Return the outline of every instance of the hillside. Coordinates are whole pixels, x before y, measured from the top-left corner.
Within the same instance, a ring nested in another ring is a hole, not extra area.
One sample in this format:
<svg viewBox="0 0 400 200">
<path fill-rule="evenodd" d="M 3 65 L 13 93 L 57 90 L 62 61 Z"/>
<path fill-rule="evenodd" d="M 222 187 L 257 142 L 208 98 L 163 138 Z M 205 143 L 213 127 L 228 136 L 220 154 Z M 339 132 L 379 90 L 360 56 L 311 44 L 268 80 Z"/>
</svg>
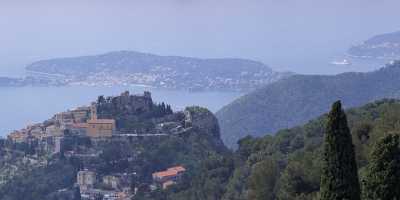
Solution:
<svg viewBox="0 0 400 200">
<path fill-rule="evenodd" d="M 398 59 L 400 56 L 400 31 L 395 32 L 383 34 L 375 36 L 365 41 L 361 44 L 351 47 L 348 51 L 349 54 L 356 57 L 369 58 L 379 58 Z"/>
<path fill-rule="evenodd" d="M 42 123 L 32 125 L 10 134 L 7 139 L 0 139 L 0 196 L 2 200 L 41 199 L 45 200 L 60 199 L 72 200 L 94 195 L 97 199 L 111 195 L 124 195 L 124 199 L 128 199 L 137 194 L 146 194 L 150 188 L 160 188 L 153 181 L 152 173 L 176 166 L 183 168 L 187 177 L 191 177 L 197 170 L 201 162 L 212 155 L 221 156 L 229 153 L 219 136 L 219 127 L 216 117 L 207 109 L 199 107 L 189 107 L 182 111 L 172 111 L 171 107 L 164 103 L 157 104 L 152 101 L 151 94 L 147 92 L 142 95 L 133 95 L 125 92 L 119 96 L 109 97 L 100 96 L 94 104 L 57 114 L 52 118 Z M 78 174 L 82 174 L 84 178 L 80 179 Z"/>
<path fill-rule="evenodd" d="M 274 136 L 265 136 L 260 138 L 248 137 L 242 138 L 238 149 L 233 156 L 225 156 L 224 159 L 210 158 L 204 163 L 201 173 L 192 182 L 179 185 L 165 192 L 163 198 L 152 198 L 158 200 L 165 199 L 182 200 L 186 199 L 199 200 L 203 199 L 218 200 L 243 200 L 247 199 L 280 200 L 318 200 L 318 195 L 320 183 L 322 152 L 322 145 L 327 118 L 326 114 L 308 122 L 304 125 L 278 131 Z M 361 181 L 364 177 L 364 171 L 369 162 L 372 146 L 383 136 L 389 134 L 400 134 L 400 101 L 386 99 L 367 104 L 359 108 L 350 109 L 346 111 L 352 136 L 352 140 L 355 147 L 357 163 Z"/>
<path fill-rule="evenodd" d="M 400 62 L 396 62 L 376 71 L 365 73 L 345 73 L 333 76 L 311 75 L 295 75 L 252 92 L 238 99 L 226 106 L 216 113 L 221 127 L 221 135 L 226 145 L 233 147 L 239 139 L 247 135 L 260 136 L 266 134 L 270 134 L 280 129 L 287 128 L 304 123 L 309 120 L 327 111 L 331 102 L 341 99 L 346 107 L 351 107 L 358 106 L 381 98 L 400 97 Z"/>
<path fill-rule="evenodd" d="M 40 72 L 56 75 L 63 75 L 68 84 L 91 85 L 117 85 L 142 84 L 160 88 L 199 90 L 250 90 L 275 81 L 281 78 L 289 75 L 289 73 L 280 73 L 272 71 L 269 67 L 262 63 L 250 60 L 229 58 L 223 59 L 202 59 L 186 57 L 172 56 L 162 56 L 131 51 L 118 51 L 100 55 L 53 59 L 40 61 L 33 63 L 26 67 L 27 71 Z"/>
</svg>

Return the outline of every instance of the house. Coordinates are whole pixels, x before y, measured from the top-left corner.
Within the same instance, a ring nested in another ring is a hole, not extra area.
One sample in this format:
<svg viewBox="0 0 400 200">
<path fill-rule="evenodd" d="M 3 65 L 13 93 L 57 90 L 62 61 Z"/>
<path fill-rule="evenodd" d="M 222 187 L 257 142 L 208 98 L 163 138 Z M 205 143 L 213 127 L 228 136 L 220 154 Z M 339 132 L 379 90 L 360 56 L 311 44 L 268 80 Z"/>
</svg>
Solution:
<svg viewBox="0 0 400 200">
<path fill-rule="evenodd" d="M 160 187 L 164 189 L 165 189 L 170 186 L 175 184 L 179 181 L 186 170 L 183 166 L 177 166 L 169 168 L 167 170 L 153 173 L 152 175 L 154 183 Z"/>
<path fill-rule="evenodd" d="M 71 111 L 71 113 L 73 117 L 74 123 L 82 123 L 86 122 L 89 118 L 90 113 L 91 109 L 91 107 L 85 106 L 81 107 L 79 107 Z"/>
<path fill-rule="evenodd" d="M 109 176 L 104 176 L 103 179 L 103 183 L 109 187 L 114 189 L 118 189 L 120 187 L 121 183 L 120 178 L 116 176 L 115 176 L 107 175 Z"/>
<path fill-rule="evenodd" d="M 92 171 L 86 170 L 82 170 L 77 173 L 77 182 L 79 186 L 81 191 L 85 191 L 89 189 L 93 188 L 93 187 L 96 182 L 96 173 Z"/>
<path fill-rule="evenodd" d="M 81 136 L 87 135 L 88 124 L 86 123 L 75 123 L 71 126 L 70 131 L 73 133 L 79 135 L 83 135 Z"/>
<path fill-rule="evenodd" d="M 72 113 L 70 112 L 61 112 L 63 113 L 59 113 L 55 115 L 55 119 L 63 128 L 68 127 L 74 123 L 74 119 Z"/>
<path fill-rule="evenodd" d="M 86 131 L 87 136 L 94 138 L 105 137 L 111 137 L 116 128 L 116 124 L 115 120 L 111 119 L 90 119 L 92 120 L 88 120 L 87 125 L 87 133 Z"/>
<path fill-rule="evenodd" d="M 13 132 L 8 135 L 8 139 L 16 143 L 26 142 L 25 141 L 27 140 L 28 134 L 22 131 L 15 131 Z"/>
<path fill-rule="evenodd" d="M 45 132 L 47 136 L 63 136 L 64 134 L 64 130 L 62 129 L 58 126 L 54 125 L 51 125 L 45 128 Z"/>
</svg>

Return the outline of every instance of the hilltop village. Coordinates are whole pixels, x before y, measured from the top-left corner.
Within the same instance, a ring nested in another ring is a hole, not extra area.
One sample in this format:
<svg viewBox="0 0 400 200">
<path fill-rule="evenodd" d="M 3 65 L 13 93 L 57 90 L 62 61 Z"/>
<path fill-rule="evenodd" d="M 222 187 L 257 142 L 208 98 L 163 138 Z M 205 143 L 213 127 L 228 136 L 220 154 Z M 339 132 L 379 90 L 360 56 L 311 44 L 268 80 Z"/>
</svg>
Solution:
<svg viewBox="0 0 400 200">
<path fill-rule="evenodd" d="M 147 156 L 144 150 L 152 146 L 190 136 L 196 129 L 196 134 L 201 132 L 209 136 L 219 138 L 219 129 L 214 116 L 205 109 L 197 107 L 188 108 L 184 111 L 173 112 L 170 105 L 164 103 L 158 104 L 153 103 L 150 91 L 139 95 L 132 95 L 128 92 L 124 92 L 119 96 L 106 98 L 101 96 L 89 106 L 84 106 L 56 114 L 52 118 L 41 123 L 35 124 L 9 134 L 7 140 L 1 142 L 10 151 L 18 152 L 22 155 L 20 164 L 9 166 L 2 166 L 3 170 L 10 173 L 0 175 L 0 184 L 6 184 L 13 176 L 17 176 L 20 166 L 29 165 L 33 167 L 44 168 L 59 160 L 67 160 L 78 168 L 74 172 L 74 186 L 58 190 L 56 195 L 70 195 L 72 190 L 75 196 L 78 190 L 80 199 L 95 199 L 116 200 L 133 199 L 138 192 L 143 194 L 147 191 L 164 190 L 179 182 L 187 170 L 185 164 L 175 161 L 148 166 L 146 164 L 150 159 L 157 160 L 154 156 L 163 156 L 156 154 Z M 214 144 L 223 146 L 219 140 Z"/>
</svg>

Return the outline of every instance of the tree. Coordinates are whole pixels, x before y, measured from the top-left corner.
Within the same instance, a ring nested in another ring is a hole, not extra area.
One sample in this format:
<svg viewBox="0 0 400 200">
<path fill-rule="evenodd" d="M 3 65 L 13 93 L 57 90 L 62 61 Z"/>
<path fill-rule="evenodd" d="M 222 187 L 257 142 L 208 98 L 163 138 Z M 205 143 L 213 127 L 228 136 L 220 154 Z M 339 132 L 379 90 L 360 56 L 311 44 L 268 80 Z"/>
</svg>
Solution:
<svg viewBox="0 0 400 200">
<path fill-rule="evenodd" d="M 320 186 L 321 200 L 360 200 L 360 188 L 355 157 L 354 147 L 352 143 L 352 139 L 348 125 L 346 116 L 342 108 L 340 101 L 336 101 L 333 105 L 328 117 L 328 121 L 326 125 L 324 144 L 323 145 L 324 150 L 322 164 L 321 187 Z"/>
<path fill-rule="evenodd" d="M 400 199 L 400 160 L 399 135 L 387 135 L 378 141 L 374 146 L 371 155 L 370 162 L 366 170 L 366 174 L 363 180 L 363 195 L 364 199 L 369 200 L 391 200 Z"/>
<path fill-rule="evenodd" d="M 79 187 L 75 187 L 74 190 L 74 200 L 81 200 L 80 188 Z"/>
<path fill-rule="evenodd" d="M 278 181 L 279 171 L 278 167 L 275 160 L 271 159 L 267 159 L 254 165 L 252 172 L 249 178 L 249 199 L 256 200 L 270 200 L 275 199 L 274 191 L 276 182 Z"/>
</svg>

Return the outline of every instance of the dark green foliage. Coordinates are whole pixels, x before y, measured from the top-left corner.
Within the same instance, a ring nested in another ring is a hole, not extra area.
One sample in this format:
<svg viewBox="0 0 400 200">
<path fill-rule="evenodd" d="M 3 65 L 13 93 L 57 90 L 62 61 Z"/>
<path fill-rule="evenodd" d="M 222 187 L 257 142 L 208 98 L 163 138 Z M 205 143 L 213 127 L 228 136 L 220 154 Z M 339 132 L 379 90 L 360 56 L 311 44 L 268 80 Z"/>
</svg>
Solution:
<svg viewBox="0 0 400 200">
<path fill-rule="evenodd" d="M 282 200 L 291 200 L 308 199 L 312 197 L 316 196 L 320 186 L 320 173 L 319 169 L 321 164 L 321 160 L 314 158 L 321 154 L 319 150 L 314 152 L 296 153 L 292 155 L 284 171 L 282 172 L 279 183 L 279 192 L 277 195 L 277 199 Z"/>
<path fill-rule="evenodd" d="M 172 200 L 220 200 L 226 191 L 226 186 L 233 172 L 234 166 L 233 159 L 229 156 L 223 156 L 215 154 L 210 154 L 207 159 L 202 162 L 201 166 L 195 174 L 195 175 L 191 177 L 178 186 L 173 188 L 168 192 L 167 199 Z"/>
<path fill-rule="evenodd" d="M 74 200 L 81 200 L 80 189 L 79 187 L 75 187 L 73 190 L 74 194 Z"/>
<path fill-rule="evenodd" d="M 245 200 L 259 197 L 263 197 L 281 200 L 315 200 L 319 199 L 321 171 L 324 134 L 328 118 L 327 114 L 309 122 L 303 126 L 279 131 L 275 136 L 265 136 L 261 138 L 247 137 L 240 140 L 238 150 L 234 153 L 233 158 L 235 164 L 234 169 L 223 188 L 219 186 L 208 192 L 211 194 L 220 193 L 217 191 L 225 191 L 221 200 Z M 400 101 L 387 99 L 368 104 L 360 108 L 347 110 L 348 125 L 352 131 L 352 139 L 355 144 L 358 163 L 363 163 L 358 167 L 364 167 L 369 161 L 368 155 L 371 150 L 371 145 L 379 138 L 387 132 L 398 132 L 400 121 Z M 194 184 L 190 181 L 179 186 L 179 190 L 166 191 L 168 197 L 180 197 L 178 199 L 198 200 L 200 196 L 195 196 L 195 191 L 204 191 L 203 184 Z M 209 171 L 204 167 L 197 176 L 202 177 L 208 177 Z M 272 167 L 273 164 L 276 170 L 264 171 L 259 169 Z M 228 174 L 221 173 L 218 177 L 224 176 L 228 176 Z M 190 179 L 196 182 L 197 178 Z M 265 191 L 273 191 L 265 194 Z M 269 162 L 273 159 L 273 163 Z M 270 163 L 269 167 L 266 163 Z M 259 179 L 256 177 L 264 177 Z"/>
<path fill-rule="evenodd" d="M 366 170 L 366 174 L 363 180 L 363 196 L 365 200 L 396 200 L 400 199 L 400 154 L 399 139 L 399 135 L 387 135 L 381 139 L 375 144 L 371 154 L 371 159 L 369 164 Z"/>
<path fill-rule="evenodd" d="M 278 179 L 279 175 L 279 170 L 277 164 L 275 160 L 268 159 L 258 163 L 253 166 L 252 173 L 249 178 L 249 194 L 248 198 L 254 200 L 271 200 L 275 199 L 274 188 Z"/>
<path fill-rule="evenodd" d="M 89 168 L 98 170 L 99 174 L 116 172 L 137 172 L 138 176 L 132 178 L 132 186 L 138 186 L 139 190 L 138 200 L 220 200 L 274 199 L 283 200 L 319 200 L 319 188 L 321 177 L 321 167 L 323 160 L 322 147 L 328 116 L 324 115 L 302 126 L 281 130 L 274 136 L 265 136 L 261 138 L 249 137 L 243 138 L 239 143 L 239 149 L 234 153 L 228 152 L 221 143 L 217 130 L 218 126 L 215 121 L 208 110 L 197 107 L 193 107 L 188 109 L 192 114 L 193 119 L 198 119 L 191 130 L 184 134 L 172 137 L 140 138 L 121 140 L 110 142 L 96 142 L 89 144 L 82 142 L 71 143 L 74 150 L 88 145 L 103 152 L 98 159 L 90 160 L 86 162 L 75 158 L 63 160 L 75 168 L 90 163 Z M 372 145 L 386 133 L 400 133 L 400 101 L 387 99 L 368 104 L 360 108 L 352 109 L 347 111 L 348 125 L 352 134 L 352 140 L 355 145 L 356 158 L 360 168 L 364 168 L 373 160 L 368 156 L 372 150 Z M 176 164 L 183 164 L 188 170 L 183 179 L 182 183 L 165 190 L 149 191 L 149 185 L 152 172 L 162 170 Z M 0 188 L 10 200 L 17 199 L 19 192 L 7 192 L 11 188 L 16 188 L 17 181 L 13 181 Z M 63 199 L 64 195 L 51 193 L 48 197 Z M 28 191 L 33 194 L 43 191 L 39 188 L 35 187 Z M 4 167 L 2 158 L 13 158 L 13 156 L 0 157 L 0 167 Z M 1 155 L 8 154 L 0 148 Z M 48 171 L 48 176 L 57 176 Z M 43 182 L 40 177 L 38 181 L 32 184 Z M 58 187 L 50 190 L 62 189 Z"/>
<path fill-rule="evenodd" d="M 75 181 L 75 177 L 77 170 L 66 161 L 59 161 L 57 162 L 45 167 L 34 169 L 34 170 L 20 175 L 14 178 L 9 182 L 0 188 L 0 196 L 2 200 L 42 199 L 45 200 L 52 197 L 51 193 L 55 192 L 58 190 L 70 187 Z"/>
<path fill-rule="evenodd" d="M 342 109 L 340 101 L 334 103 L 328 117 L 325 134 L 325 140 L 323 146 L 324 151 L 323 156 L 321 182 L 321 186 L 320 190 L 321 194 L 321 200 L 341 200 L 345 199 L 350 200 L 360 200 L 360 190 L 355 154 L 349 127 L 348 127 L 346 115 Z"/>
</svg>

